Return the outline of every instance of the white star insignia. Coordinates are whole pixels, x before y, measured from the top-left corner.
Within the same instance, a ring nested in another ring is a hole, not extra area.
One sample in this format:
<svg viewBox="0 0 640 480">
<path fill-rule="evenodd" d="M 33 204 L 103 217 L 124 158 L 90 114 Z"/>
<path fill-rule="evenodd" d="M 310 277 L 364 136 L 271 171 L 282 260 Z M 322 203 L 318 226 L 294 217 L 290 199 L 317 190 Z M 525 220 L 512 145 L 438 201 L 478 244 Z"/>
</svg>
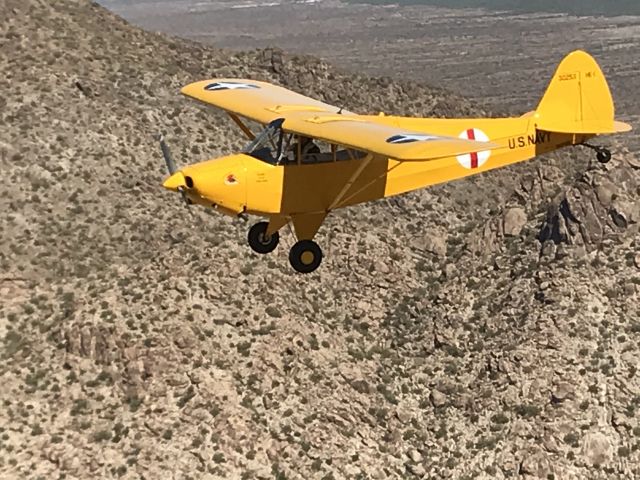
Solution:
<svg viewBox="0 0 640 480">
<path fill-rule="evenodd" d="M 245 89 L 256 89 L 260 88 L 256 85 L 246 83 L 234 82 L 217 82 L 206 85 L 204 89 L 208 91 L 228 90 Z"/>
</svg>

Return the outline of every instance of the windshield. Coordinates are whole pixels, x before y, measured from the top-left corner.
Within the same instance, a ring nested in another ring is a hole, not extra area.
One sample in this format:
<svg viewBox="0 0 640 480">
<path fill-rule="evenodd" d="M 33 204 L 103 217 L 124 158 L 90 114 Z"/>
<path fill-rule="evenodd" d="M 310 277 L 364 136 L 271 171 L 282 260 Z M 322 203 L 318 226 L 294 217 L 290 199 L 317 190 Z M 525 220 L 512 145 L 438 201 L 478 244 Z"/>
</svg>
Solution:
<svg viewBox="0 0 640 480">
<path fill-rule="evenodd" d="M 282 154 L 283 133 L 282 126 L 284 119 L 280 118 L 269 123 L 265 129 L 252 140 L 242 151 L 244 153 L 271 164 L 277 164 L 281 158 Z"/>
</svg>

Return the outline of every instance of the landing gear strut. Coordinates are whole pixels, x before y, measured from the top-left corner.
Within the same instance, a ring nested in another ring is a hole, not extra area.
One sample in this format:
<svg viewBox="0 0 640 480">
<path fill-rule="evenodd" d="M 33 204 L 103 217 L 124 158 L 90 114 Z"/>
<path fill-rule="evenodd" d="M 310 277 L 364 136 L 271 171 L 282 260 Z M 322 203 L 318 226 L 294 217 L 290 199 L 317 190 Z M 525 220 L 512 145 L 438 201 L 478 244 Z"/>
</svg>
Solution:
<svg viewBox="0 0 640 480">
<path fill-rule="evenodd" d="M 248 234 L 248 242 L 250 246 L 256 253 L 265 254 L 272 252 L 277 246 L 279 242 L 279 234 L 277 231 L 270 235 L 267 235 L 268 222 L 259 222 L 252 226 Z"/>
<path fill-rule="evenodd" d="M 323 254 L 318 244 L 311 240 L 301 240 L 294 244 L 290 251 L 289 260 L 292 267 L 297 271 L 301 273 L 308 273 L 312 272 L 318 268 L 322 260 Z"/>
<path fill-rule="evenodd" d="M 612 159 L 612 154 L 610 150 L 604 147 L 596 146 L 584 143 L 583 145 L 595 151 L 597 160 L 601 163 L 604 164 L 608 163 Z"/>
</svg>

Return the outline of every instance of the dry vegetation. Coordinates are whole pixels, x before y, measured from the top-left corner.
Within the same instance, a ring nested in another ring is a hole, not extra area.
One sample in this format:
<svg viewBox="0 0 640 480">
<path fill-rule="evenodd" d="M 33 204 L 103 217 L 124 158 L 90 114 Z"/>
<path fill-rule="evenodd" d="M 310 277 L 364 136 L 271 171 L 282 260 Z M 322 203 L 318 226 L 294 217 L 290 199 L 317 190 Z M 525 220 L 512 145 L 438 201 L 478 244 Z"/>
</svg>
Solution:
<svg viewBox="0 0 640 480">
<path fill-rule="evenodd" d="M 1 342 L 0 475 L 4 478 L 414 478 L 631 478 L 640 473 L 640 382 L 637 374 L 640 326 L 639 160 L 619 145 L 616 159 L 606 167 L 595 164 L 589 151 L 573 150 L 507 170 L 340 212 L 330 218 L 318 238 L 329 257 L 316 274 L 293 275 L 286 260 L 288 237 L 271 257 L 257 257 L 244 242 L 247 225 L 192 208 L 190 212 L 159 186 L 165 171 L 151 134 L 166 131 L 179 161 L 188 162 L 234 149 L 241 139 L 222 116 L 178 97 L 179 86 L 195 79 L 216 76 L 252 77 L 276 82 L 356 111 L 406 112 L 424 115 L 482 115 L 464 99 L 415 83 L 340 74 L 323 62 L 271 50 L 231 53 L 141 31 L 85 0 L 2 0 L 0 22 L 0 160 L 4 180 L 0 189 Z"/>
</svg>

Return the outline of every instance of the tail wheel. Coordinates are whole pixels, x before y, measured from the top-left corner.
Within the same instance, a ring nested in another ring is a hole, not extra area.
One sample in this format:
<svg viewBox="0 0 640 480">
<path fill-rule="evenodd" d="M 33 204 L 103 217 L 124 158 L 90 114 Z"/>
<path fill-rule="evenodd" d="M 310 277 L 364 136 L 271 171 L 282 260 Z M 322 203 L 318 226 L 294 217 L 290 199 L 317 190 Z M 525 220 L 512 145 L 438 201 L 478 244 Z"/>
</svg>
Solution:
<svg viewBox="0 0 640 480">
<path fill-rule="evenodd" d="M 262 254 L 266 254 L 272 252 L 277 246 L 279 242 L 279 233 L 275 231 L 272 235 L 267 235 L 268 222 L 259 222 L 252 226 L 248 234 L 248 242 L 251 248 L 256 252 Z"/>
<path fill-rule="evenodd" d="M 290 251 L 289 260 L 292 267 L 297 271 L 301 273 L 310 273 L 317 269 L 321 263 L 323 255 L 319 246 L 313 240 L 301 240 L 294 244 Z"/>
<path fill-rule="evenodd" d="M 596 150 L 597 154 L 597 156 L 596 154 L 597 159 L 600 163 L 605 164 L 609 162 L 611 160 L 612 156 L 611 151 L 605 148 L 599 148 Z"/>
</svg>

